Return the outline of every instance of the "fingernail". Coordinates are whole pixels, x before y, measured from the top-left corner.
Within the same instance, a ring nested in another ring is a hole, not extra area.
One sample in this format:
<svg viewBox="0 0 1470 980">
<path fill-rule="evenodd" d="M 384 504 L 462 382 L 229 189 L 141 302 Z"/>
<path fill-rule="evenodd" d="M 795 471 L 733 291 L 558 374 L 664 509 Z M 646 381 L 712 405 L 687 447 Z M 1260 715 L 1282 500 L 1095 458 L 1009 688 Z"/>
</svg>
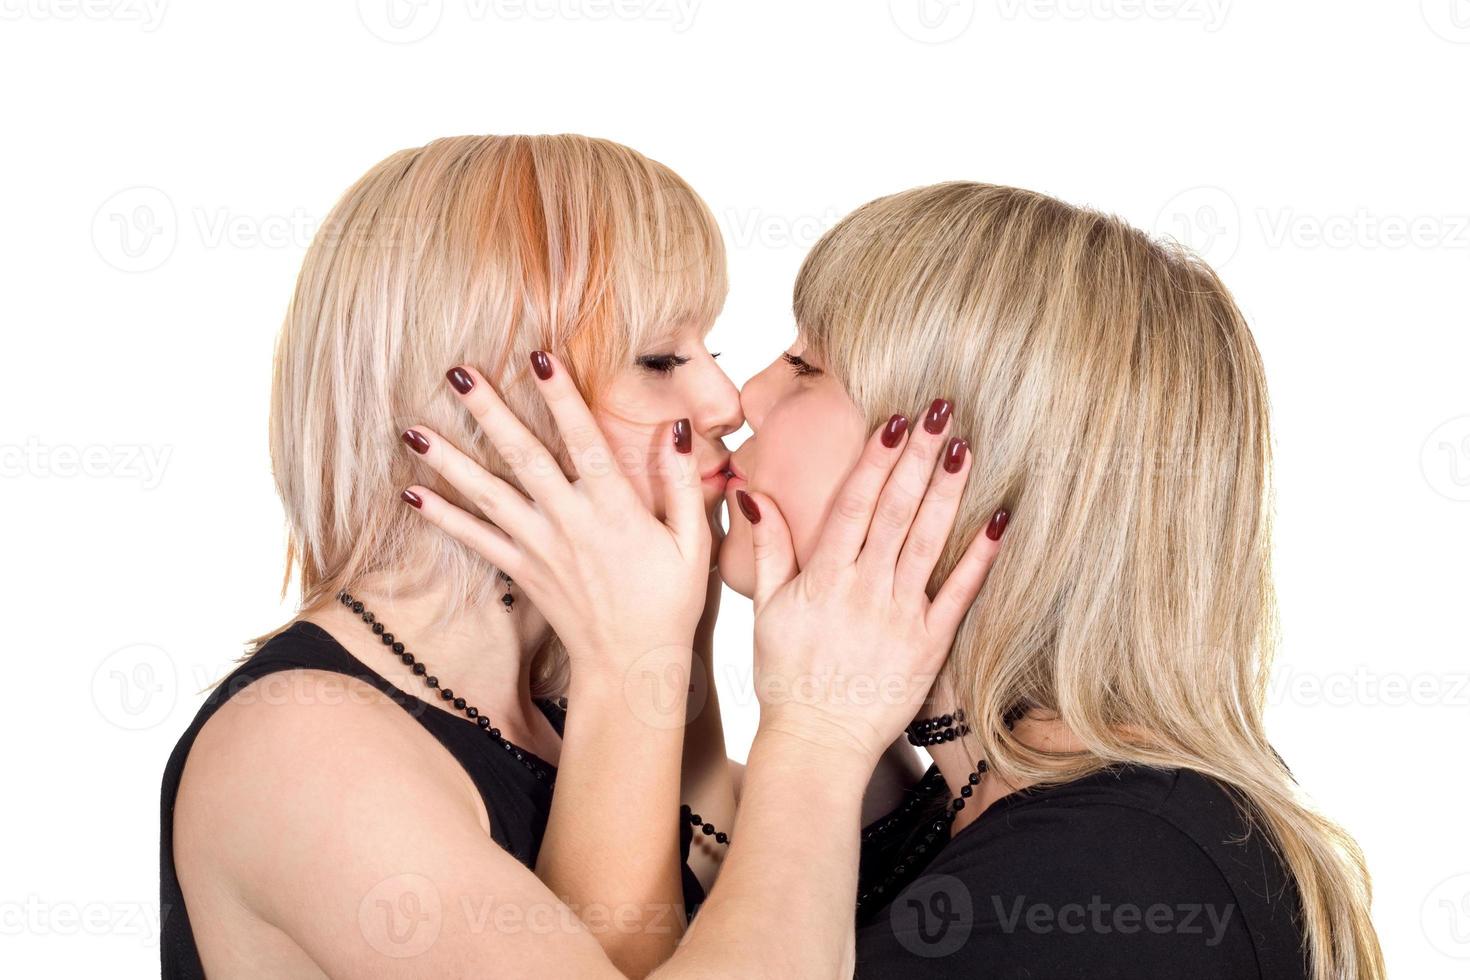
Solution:
<svg viewBox="0 0 1470 980">
<path fill-rule="evenodd" d="M 943 466 L 945 471 L 952 474 L 958 472 L 963 465 L 968 447 L 967 441 L 961 438 L 951 438 L 946 451 Z"/>
<path fill-rule="evenodd" d="M 403 432 L 402 437 L 403 441 L 411 448 L 420 455 L 427 454 L 430 448 L 430 443 L 422 434 L 413 429 L 408 429 Z"/>
<path fill-rule="evenodd" d="M 401 491 L 401 499 L 417 509 L 421 509 L 423 502 L 421 497 L 408 488 Z"/>
<path fill-rule="evenodd" d="M 755 501 L 745 491 L 737 489 L 736 494 L 737 503 L 742 513 L 751 524 L 759 523 L 761 516 Z"/>
<path fill-rule="evenodd" d="M 952 405 L 947 399 L 937 398 L 931 404 L 923 424 L 926 431 L 932 434 L 936 434 L 942 431 L 951 413 Z"/>
<path fill-rule="evenodd" d="M 879 439 L 886 448 L 893 448 L 899 443 L 908 426 L 908 420 L 902 414 L 895 414 L 890 417 Z"/>
<path fill-rule="evenodd" d="M 681 418 L 673 423 L 673 440 L 676 451 L 682 454 L 689 454 L 692 450 L 692 433 L 689 418 Z"/>
<path fill-rule="evenodd" d="M 1009 516 L 1008 511 L 1002 508 L 996 511 L 988 524 L 985 532 L 987 537 L 991 540 L 999 540 L 1003 533 L 1008 522 Z"/>
<path fill-rule="evenodd" d="M 461 367 L 456 366 L 446 373 L 446 377 L 454 388 L 461 394 L 467 394 L 474 388 L 473 378 Z"/>
<path fill-rule="evenodd" d="M 547 353 L 539 350 L 531 351 L 530 358 L 533 369 L 538 378 L 544 381 L 550 379 L 553 373 L 553 365 Z"/>
</svg>

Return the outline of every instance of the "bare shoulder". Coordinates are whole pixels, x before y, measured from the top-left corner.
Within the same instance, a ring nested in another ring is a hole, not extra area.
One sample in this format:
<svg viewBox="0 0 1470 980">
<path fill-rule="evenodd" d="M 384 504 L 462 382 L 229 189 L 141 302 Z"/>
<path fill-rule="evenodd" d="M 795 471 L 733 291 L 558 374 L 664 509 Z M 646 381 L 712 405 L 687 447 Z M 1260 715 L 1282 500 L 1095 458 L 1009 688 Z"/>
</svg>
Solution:
<svg viewBox="0 0 1470 980">
<path fill-rule="evenodd" d="M 442 816 L 483 822 L 485 810 L 469 778 L 437 741 L 400 707 L 370 685 L 350 676 L 315 670 L 289 670 L 266 675 L 237 690 L 201 729 L 187 757 L 175 804 L 174 847 L 181 883 L 203 869 L 232 876 L 244 890 L 257 885 L 268 890 L 273 879 L 290 874 L 305 857 L 298 842 L 351 824 L 351 815 L 359 809 L 389 818 L 412 797 L 432 801 Z"/>
<path fill-rule="evenodd" d="M 306 670 L 282 673 L 274 684 L 238 691 L 203 727 L 189 754 L 175 807 L 174 856 L 202 963 L 210 976 L 300 975 L 365 976 L 481 975 L 504 968 L 511 975 L 529 975 L 541 967 L 557 975 L 615 976 L 595 937 L 527 868 L 490 838 L 482 804 L 467 774 L 417 721 L 371 686 L 338 674 Z"/>
</svg>

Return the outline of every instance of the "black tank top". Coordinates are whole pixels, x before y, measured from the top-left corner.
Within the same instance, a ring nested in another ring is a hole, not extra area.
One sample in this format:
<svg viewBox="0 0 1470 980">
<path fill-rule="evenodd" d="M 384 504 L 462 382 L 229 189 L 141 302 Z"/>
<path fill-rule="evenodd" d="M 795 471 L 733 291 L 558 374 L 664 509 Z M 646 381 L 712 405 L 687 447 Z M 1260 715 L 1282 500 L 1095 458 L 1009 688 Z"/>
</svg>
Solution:
<svg viewBox="0 0 1470 980">
<path fill-rule="evenodd" d="M 473 722 L 437 708 L 401 690 L 352 655 L 321 627 L 302 619 L 281 632 L 235 670 L 210 695 L 176 745 L 164 770 L 161 799 L 160 885 L 162 925 L 160 947 L 164 978 L 204 978 L 204 974 L 175 868 L 172 843 L 174 805 L 188 753 L 203 726 L 228 699 L 253 682 L 275 672 L 298 669 L 320 670 L 350 676 L 372 685 L 407 711 L 450 752 L 471 778 L 491 816 L 491 838 L 528 868 L 534 869 L 550 809 L 552 790 L 549 781 L 515 758 Z M 693 833 L 686 821 L 680 821 L 684 900 L 690 916 L 704 900 L 704 891 L 686 863 Z M 559 708 L 550 702 L 540 705 L 559 734 L 565 719 Z M 546 772 L 556 772 L 549 763 L 542 763 Z"/>
</svg>

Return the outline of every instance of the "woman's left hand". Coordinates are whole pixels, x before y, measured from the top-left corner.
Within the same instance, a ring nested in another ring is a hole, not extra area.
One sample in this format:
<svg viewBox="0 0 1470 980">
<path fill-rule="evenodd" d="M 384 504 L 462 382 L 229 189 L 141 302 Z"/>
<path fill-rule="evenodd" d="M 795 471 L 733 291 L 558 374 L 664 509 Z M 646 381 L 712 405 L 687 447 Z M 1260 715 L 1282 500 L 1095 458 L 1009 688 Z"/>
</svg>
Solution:
<svg viewBox="0 0 1470 980">
<path fill-rule="evenodd" d="M 404 440 L 484 515 L 484 521 L 420 486 L 413 487 L 423 516 L 506 572 L 525 592 L 567 647 L 575 673 L 624 678 L 634 663 L 647 665 L 649 656 L 687 662 L 694 632 L 706 607 L 711 535 L 686 418 L 670 424 L 656 463 L 664 475 L 667 519 L 661 522 L 640 499 L 567 371 L 548 354 L 536 351 L 537 385 L 557 424 L 577 474 L 569 479 L 553 456 L 504 403 L 490 384 L 470 366 L 449 371 L 449 381 L 527 493 L 490 473 L 442 437 L 419 425 Z M 636 586 L 630 586 L 630 570 L 637 568 Z"/>
</svg>

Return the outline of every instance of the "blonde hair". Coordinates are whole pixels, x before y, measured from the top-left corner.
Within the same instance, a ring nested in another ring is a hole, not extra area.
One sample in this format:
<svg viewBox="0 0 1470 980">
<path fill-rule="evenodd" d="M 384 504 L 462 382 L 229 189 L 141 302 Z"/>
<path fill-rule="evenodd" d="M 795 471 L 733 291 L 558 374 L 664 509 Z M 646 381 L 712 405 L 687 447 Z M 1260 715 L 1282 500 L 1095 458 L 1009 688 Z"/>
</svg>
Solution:
<svg viewBox="0 0 1470 980">
<path fill-rule="evenodd" d="M 474 513 L 473 505 L 400 446 L 400 432 L 414 423 L 426 424 L 515 486 L 513 475 L 445 385 L 445 371 L 462 362 L 478 368 L 525 423 L 566 465 L 565 450 L 527 372 L 531 349 L 553 350 L 593 405 L 604 385 L 660 334 L 686 323 L 707 331 L 723 304 L 727 287 L 723 241 L 709 208 L 676 173 L 620 144 L 574 135 L 452 137 L 395 153 L 369 170 L 337 203 L 308 249 L 276 349 L 270 415 L 270 459 L 289 528 L 285 593 L 294 567 L 299 574 L 301 615 L 322 607 L 353 582 L 389 569 L 447 589 L 441 620 L 496 599 L 495 572 L 483 559 L 414 515 L 397 500 L 401 487 L 419 482 Z M 555 679 L 542 650 L 541 687 L 556 687 Z M 252 641 L 254 650 L 285 626 Z"/>
<path fill-rule="evenodd" d="M 954 432 L 968 437 L 975 456 L 956 527 L 931 584 L 942 582 L 968 543 L 1001 505 L 1014 514 L 982 595 L 962 624 L 946 670 L 994 771 L 1010 782 L 1053 784 L 1120 762 L 1193 769 L 1223 783 L 1281 854 L 1300 893 L 1308 962 L 1316 979 L 1383 976 L 1384 966 L 1369 912 L 1370 887 L 1362 854 L 1349 836 L 1298 798 L 1291 774 L 1267 742 L 1262 717 L 1276 625 L 1269 565 L 1269 430 L 1265 375 L 1250 332 L 1224 285 L 1204 263 L 1111 217 L 1021 189 L 957 182 L 911 190 L 865 204 L 827 233 L 805 260 L 794 291 L 798 332 L 876 427 L 890 412 L 919 410 L 937 395 L 954 400 Z M 1016 741 L 1001 720 L 1017 704 L 1056 713 L 1086 748 L 1079 755 L 1038 752 Z"/>
</svg>

